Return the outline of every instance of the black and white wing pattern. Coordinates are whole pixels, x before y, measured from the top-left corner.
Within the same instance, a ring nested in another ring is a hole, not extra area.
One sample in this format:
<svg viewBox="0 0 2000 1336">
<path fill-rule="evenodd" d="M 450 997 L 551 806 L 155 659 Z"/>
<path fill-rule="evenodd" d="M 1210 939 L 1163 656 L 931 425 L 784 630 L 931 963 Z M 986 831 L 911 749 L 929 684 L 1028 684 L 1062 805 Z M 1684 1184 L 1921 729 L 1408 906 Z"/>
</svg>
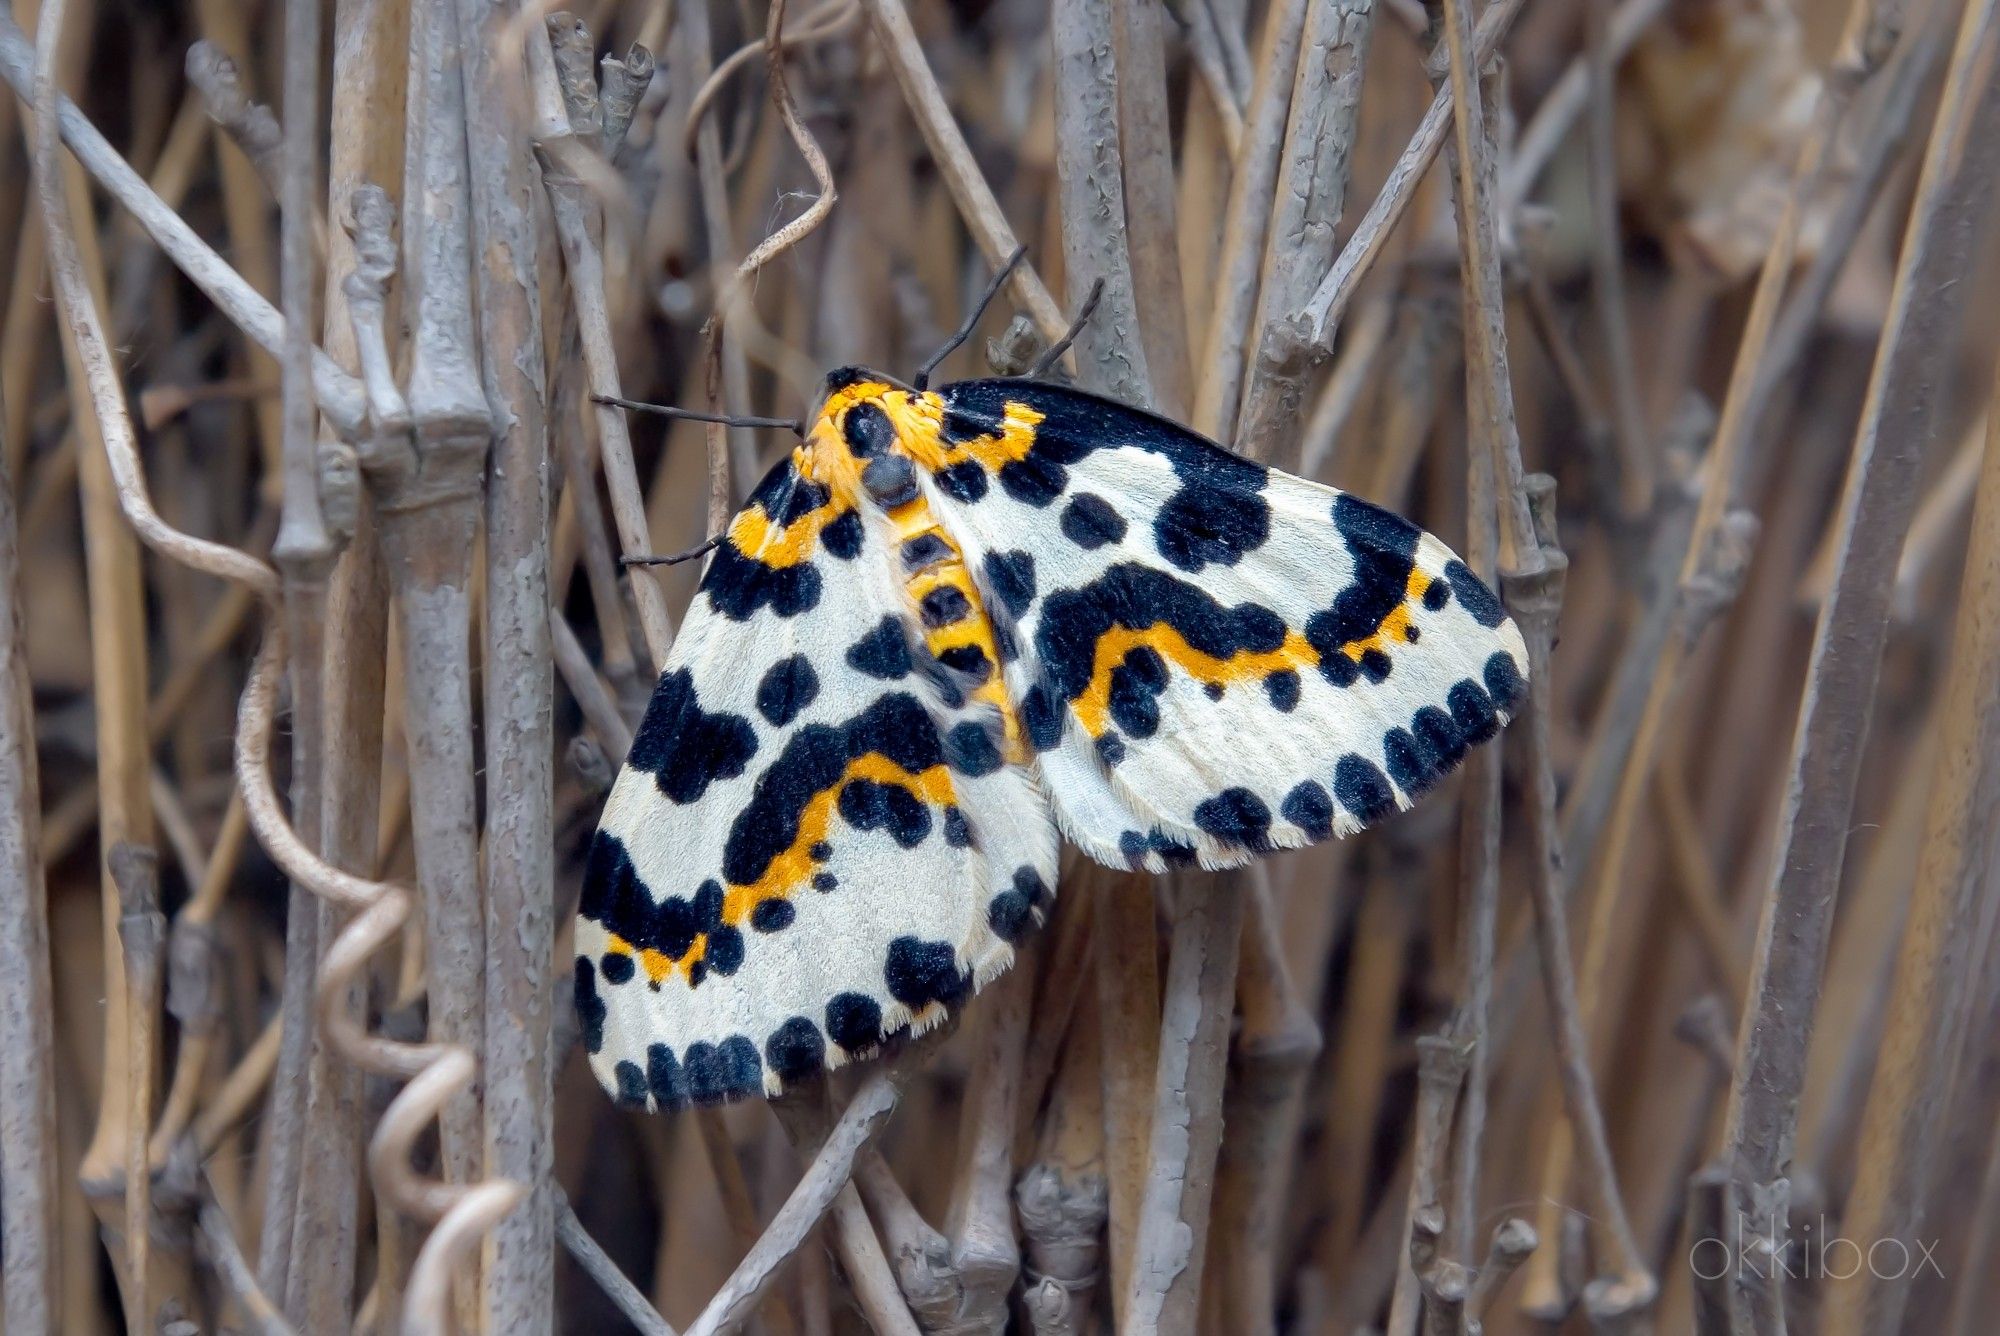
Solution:
<svg viewBox="0 0 2000 1336">
<path fill-rule="evenodd" d="M 881 405 L 919 461 L 926 494 L 984 589 L 1007 650 L 1006 679 L 1032 744 L 1043 785 L 1066 836 L 1098 861 L 1157 870 L 1185 860 L 1216 868 L 1358 830 L 1407 805 L 1507 721 L 1525 694 L 1524 642 L 1493 594 L 1443 543 L 1402 518 L 1348 494 L 1252 463 L 1167 420 L 1082 392 L 1040 382 L 986 379 L 927 393 L 886 392 Z"/>
<path fill-rule="evenodd" d="M 1493 594 L 1435 537 L 1360 499 L 1241 460 L 1180 426 L 1088 394 L 1034 381 L 974 381 L 927 393 L 854 369 L 835 372 L 806 439 L 759 487 L 718 548 L 609 799 L 589 857 L 577 931 L 576 1008 L 595 1072 L 623 1102 L 661 1109 L 773 1092 L 932 1024 L 1002 969 L 1051 904 L 1061 832 L 1099 862 L 1158 871 L 1185 861 L 1217 868 L 1357 830 L 1408 804 L 1507 721 L 1525 692 L 1526 652 Z"/>
<path fill-rule="evenodd" d="M 868 1052 L 897 1031 L 921 1031 L 1011 962 L 1014 943 L 1043 915 L 1055 881 L 1058 838 L 1031 769 L 1002 761 L 1010 724 L 999 707 L 933 659 L 895 563 L 900 534 L 883 509 L 812 478 L 804 446 L 764 479 L 716 552 L 610 796 L 590 852 L 576 933 L 575 1004 L 594 1072 L 623 1103 L 662 1109 L 768 1093 Z"/>
</svg>

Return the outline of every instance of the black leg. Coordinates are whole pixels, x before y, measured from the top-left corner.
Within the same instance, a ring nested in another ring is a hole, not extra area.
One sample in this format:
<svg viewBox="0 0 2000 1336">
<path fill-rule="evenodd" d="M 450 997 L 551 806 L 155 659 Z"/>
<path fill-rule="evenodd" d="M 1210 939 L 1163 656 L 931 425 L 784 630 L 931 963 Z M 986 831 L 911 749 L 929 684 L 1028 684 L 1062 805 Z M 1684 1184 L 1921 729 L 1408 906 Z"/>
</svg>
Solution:
<svg viewBox="0 0 2000 1336">
<path fill-rule="evenodd" d="M 1046 374 L 1069 348 L 1092 316 L 1101 298 L 1105 281 L 1100 277 L 1093 284 L 1078 314 L 1062 338 L 1048 349 L 1024 374 L 1025 378 L 1038 378 Z"/>
<path fill-rule="evenodd" d="M 913 378 L 913 387 L 920 391 L 927 388 L 930 375 L 942 361 L 966 341 L 1012 272 L 1026 256 L 1026 246 L 1020 246 L 996 273 L 979 300 L 965 320 L 946 343 L 920 367 Z"/>
</svg>

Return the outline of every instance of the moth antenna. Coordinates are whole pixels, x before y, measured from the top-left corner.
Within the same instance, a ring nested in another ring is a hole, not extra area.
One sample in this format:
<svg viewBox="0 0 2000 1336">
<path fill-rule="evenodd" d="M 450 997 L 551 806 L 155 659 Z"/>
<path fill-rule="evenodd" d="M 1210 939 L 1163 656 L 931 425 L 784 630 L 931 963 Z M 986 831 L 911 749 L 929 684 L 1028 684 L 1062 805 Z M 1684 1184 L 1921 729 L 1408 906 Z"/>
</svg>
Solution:
<svg viewBox="0 0 2000 1336">
<path fill-rule="evenodd" d="M 1094 282 L 1078 314 L 1062 338 L 1053 345 L 1024 373 L 1026 378 L 1033 379 L 1043 377 L 1071 346 L 1092 316 L 1100 301 L 1104 287 L 1104 281 L 1101 277 Z"/>
<path fill-rule="evenodd" d="M 727 534 L 717 534 L 696 547 L 679 553 L 667 555 L 626 555 L 621 557 L 621 563 L 626 566 L 649 566 L 678 564 L 701 557 L 720 545 Z"/>
<path fill-rule="evenodd" d="M 1024 259 L 1027 248 L 1023 245 L 1018 247 L 994 275 L 979 300 L 960 326 L 941 348 L 920 367 L 913 378 L 913 387 L 919 391 L 927 389 L 930 375 L 945 358 L 966 342 L 1012 272 Z"/>
<path fill-rule="evenodd" d="M 741 415 L 715 414 L 665 405 L 655 404 L 607 395 L 592 395 L 593 402 L 654 414 L 670 418 L 720 424 L 727 426 L 754 429 L 768 429 L 781 428 L 800 436 L 804 436 L 804 424 L 801 420 Z"/>
</svg>

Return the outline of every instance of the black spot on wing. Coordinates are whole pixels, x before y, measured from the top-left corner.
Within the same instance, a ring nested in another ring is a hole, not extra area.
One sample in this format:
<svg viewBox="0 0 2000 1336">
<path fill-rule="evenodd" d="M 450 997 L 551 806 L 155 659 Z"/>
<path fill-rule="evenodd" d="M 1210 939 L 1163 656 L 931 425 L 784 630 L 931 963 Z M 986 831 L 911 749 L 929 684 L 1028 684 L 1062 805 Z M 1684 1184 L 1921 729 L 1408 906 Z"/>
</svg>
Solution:
<svg viewBox="0 0 2000 1336">
<path fill-rule="evenodd" d="M 912 668 L 907 638 L 900 619 L 891 615 L 885 617 L 876 627 L 852 644 L 845 655 L 846 662 L 856 670 L 868 676 L 887 681 L 893 681 L 909 674 Z"/>
<path fill-rule="evenodd" d="M 762 1087 L 761 1059 L 754 1044 L 746 1036 L 734 1035 L 717 1044 L 697 1043 L 687 1047 L 682 1060 L 689 1100 L 698 1105 L 713 1105 L 761 1091 Z"/>
<path fill-rule="evenodd" d="M 614 905 L 635 895 L 645 900 L 646 892 L 621 841 L 600 828 L 593 835 L 586 859 L 578 910 L 582 917 L 603 922 Z"/>
<path fill-rule="evenodd" d="M 607 982 L 616 985 L 621 985 L 631 980 L 635 973 L 634 961 L 628 953 L 613 950 L 606 952 L 599 961 L 600 971 Z"/>
<path fill-rule="evenodd" d="M 1270 505 L 1260 494 L 1269 473 L 1263 467 L 1220 450 L 1188 452 L 1186 458 L 1175 462 L 1183 484 L 1161 509 L 1154 523 L 1155 543 L 1162 556 L 1178 568 L 1196 573 L 1210 563 L 1232 566 L 1267 540 L 1270 529 Z"/>
<path fill-rule="evenodd" d="M 723 977 L 732 976 L 741 965 L 744 955 L 744 940 L 740 930 L 733 927 L 720 927 L 710 932 L 706 941 L 703 960 L 709 971 Z"/>
<path fill-rule="evenodd" d="M 1196 584 L 1160 570 L 1135 563 L 1120 563 L 1109 568 L 1094 582 L 1049 594 L 1034 636 L 1051 685 L 1063 700 L 1077 700 L 1091 683 L 1098 640 L 1115 625 L 1139 631 L 1160 624 L 1171 625 L 1194 649 L 1223 660 L 1245 651 L 1270 652 L 1282 646 L 1287 631 L 1283 620 L 1270 609 L 1251 603 L 1226 608 Z"/>
<path fill-rule="evenodd" d="M 1260 850 L 1268 849 L 1271 814 L 1264 801 L 1247 788 L 1231 787 L 1197 804 L 1193 812 L 1194 825 L 1222 843 Z"/>
<path fill-rule="evenodd" d="M 920 940 L 912 935 L 895 938 L 889 945 L 884 967 L 884 982 L 891 996 L 915 1012 L 934 1002 L 949 1007 L 957 1003 L 971 990 L 971 975 L 958 966 L 955 948 L 949 942 Z"/>
<path fill-rule="evenodd" d="M 684 1070 L 671 1049 L 666 1044 L 656 1043 L 648 1047 L 647 1082 L 655 1100 L 662 1110 L 676 1109 L 686 1106 L 689 1096 Z"/>
<path fill-rule="evenodd" d="M 1009 614 L 1015 617 L 1021 616 L 1033 602 L 1036 591 L 1034 558 L 1032 553 L 1021 550 L 988 553 L 984 561 L 984 573 L 988 585 Z"/>
<path fill-rule="evenodd" d="M 1128 735 L 1141 738 L 1151 737 L 1158 729 L 1160 718 L 1158 698 L 1168 682 L 1167 666 L 1160 654 L 1149 646 L 1139 646 L 1130 650 L 1110 675 L 1107 705 L 1110 718 Z"/>
<path fill-rule="evenodd" d="M 1503 652 L 1496 652 L 1488 658 L 1483 671 L 1484 682 L 1497 710 L 1511 716 L 1524 697 L 1526 684 L 1511 656 Z"/>
<path fill-rule="evenodd" d="M 850 1054 L 861 1054 L 873 1049 L 881 1042 L 882 1015 L 880 1005 L 872 998 L 854 991 L 837 995 L 828 1002 L 825 1011 L 825 1030 L 835 1043 Z"/>
<path fill-rule="evenodd" d="M 1452 592 L 1480 625 L 1490 628 L 1498 627 L 1504 619 L 1504 611 L 1497 597 L 1461 560 L 1451 560 L 1445 567 L 1444 574 Z"/>
<path fill-rule="evenodd" d="M 1074 497 L 1064 509 L 1060 523 L 1063 534 L 1080 547 L 1092 551 L 1106 544 L 1123 541 L 1128 527 L 1124 517 L 1109 503 L 1097 495 L 1082 493 Z"/>
<path fill-rule="evenodd" d="M 1432 612 L 1440 611 L 1450 602 L 1451 588 L 1448 580 L 1432 579 L 1426 587 L 1422 600 L 1425 608 Z"/>
<path fill-rule="evenodd" d="M 940 437 L 946 445 L 955 447 L 998 433 L 1003 425 L 1004 402 L 955 394 L 956 386 L 942 392 L 947 404 L 940 423 Z"/>
<path fill-rule="evenodd" d="M 608 1007 L 598 993 L 595 982 L 595 969 L 589 957 L 580 955 L 576 958 L 573 982 L 573 999 L 581 1033 L 587 1052 L 594 1055 L 601 1050 Z"/>
<path fill-rule="evenodd" d="M 935 726 L 917 698 L 903 691 L 885 695 L 843 726 L 811 725 L 799 730 L 757 780 L 748 802 L 736 817 L 725 845 L 721 871 L 732 885 L 752 885 L 761 878 L 773 859 L 796 841 L 800 818 L 812 798 L 840 783 L 851 760 L 876 752 L 914 774 L 941 763 L 943 756 Z M 917 828 L 912 809 L 921 814 L 924 831 L 929 829 L 928 807 L 901 785 L 870 785 L 850 801 L 863 819 L 884 823 L 900 839 Z M 840 804 L 845 817 L 850 803 L 845 790 L 861 788 L 859 782 L 845 786 Z"/>
<path fill-rule="evenodd" d="M 989 481 L 986 471 L 977 461 L 968 459 L 960 461 L 936 472 L 933 476 L 941 491 L 951 499 L 963 504 L 973 504 L 983 499 L 989 490 Z"/>
<path fill-rule="evenodd" d="M 698 931 L 712 934 L 722 928 L 722 913 L 724 902 L 723 888 L 715 879 L 710 878 L 703 881 L 696 891 L 692 904 L 695 925 Z"/>
<path fill-rule="evenodd" d="M 961 809 L 954 804 L 945 808 L 943 824 L 946 843 L 952 847 L 961 849 L 972 847 L 975 841 L 973 832 Z"/>
<path fill-rule="evenodd" d="M 1353 679 L 1348 669 L 1337 666 L 1339 646 L 1368 638 L 1405 598 L 1421 531 L 1401 517 L 1344 493 L 1335 498 L 1332 515 L 1335 527 L 1345 541 L 1354 567 L 1351 582 L 1336 596 L 1331 608 L 1311 615 L 1304 629 L 1306 638 L 1322 656 L 1322 669 L 1336 685 L 1348 685 Z M 1335 672 L 1347 680 L 1334 680 Z"/>
<path fill-rule="evenodd" d="M 1467 743 L 1475 745 L 1487 741 L 1498 732 L 1499 722 L 1492 699 L 1479 684 L 1468 678 L 1455 684 L 1447 693 L 1447 702 L 1454 724 Z"/>
<path fill-rule="evenodd" d="M 768 670 L 760 681 L 756 699 L 759 712 L 774 727 L 785 727 L 817 698 L 820 688 L 818 676 L 806 656 L 795 654 L 779 661 Z"/>
<path fill-rule="evenodd" d="M 1008 943 L 1018 943 L 1036 921 L 1036 915 L 1049 896 L 1046 885 L 1036 869 L 1025 865 L 1016 869 L 1010 888 L 993 897 L 988 906 L 988 922 L 995 934 Z"/>
<path fill-rule="evenodd" d="M 770 897 L 760 901 L 753 909 L 750 920 L 752 928 L 761 933 L 775 933 L 789 927 L 795 919 L 796 910 L 789 901 L 781 897 Z"/>
<path fill-rule="evenodd" d="M 676 803 L 685 804 L 699 800 L 711 782 L 739 776 L 756 750 L 756 736 L 748 720 L 728 712 L 709 713 L 700 707 L 689 670 L 680 668 L 664 674 L 658 681 L 635 737 L 627 762 L 633 769 L 653 775 L 659 791 Z"/>
<path fill-rule="evenodd" d="M 1301 684 L 1298 673 L 1289 669 L 1282 669 L 1266 675 L 1263 683 L 1266 693 L 1273 707 L 1282 712 L 1288 713 L 1295 709 L 1300 700 Z"/>
<path fill-rule="evenodd" d="M 1062 494 L 1068 483 L 1068 470 L 1061 464 L 1032 450 L 1026 457 L 1003 464 L 998 475 L 1001 486 L 1014 500 L 1035 508 L 1045 508 Z"/>
<path fill-rule="evenodd" d="M 1440 773 L 1447 772 L 1458 764 L 1467 750 L 1467 742 L 1456 721 L 1443 710 L 1435 706 L 1428 706 L 1419 710 L 1414 718 L 1412 728 L 1413 734 L 1426 751 L 1437 759 L 1437 768 Z"/>
<path fill-rule="evenodd" d="M 647 1103 L 648 1086 L 645 1073 L 634 1063 L 628 1060 L 622 1060 L 615 1065 L 614 1074 L 617 1087 L 616 1100 L 622 1106 L 630 1108 L 643 1108 Z"/>
<path fill-rule="evenodd" d="M 729 619 L 742 622 L 767 605 L 779 617 L 794 617 L 817 606 L 822 589 L 821 575 L 809 560 L 777 568 L 738 550 L 731 541 L 724 540 L 715 550 L 713 561 L 699 588 L 716 610 Z"/>
<path fill-rule="evenodd" d="M 849 756 L 856 758 L 873 753 L 880 754 L 911 773 L 917 773 L 942 763 L 943 757 L 936 729 L 928 714 L 914 696 L 899 692 L 885 695 L 855 717 L 845 728 Z"/>
<path fill-rule="evenodd" d="M 848 561 L 859 555 L 863 546 L 864 531 L 859 512 L 851 509 L 846 511 L 822 530 L 819 536 L 819 542 L 832 556 Z"/>
<path fill-rule="evenodd" d="M 1294 787 L 1281 803 L 1280 815 L 1298 827 L 1314 840 L 1324 840 L 1330 836 L 1335 812 L 1332 799 L 1325 787 L 1315 781 L 1307 780 Z"/>
<path fill-rule="evenodd" d="M 1364 825 L 1371 824 L 1395 810 L 1395 800 L 1387 778 L 1376 765 L 1357 753 L 1349 753 L 1336 762 L 1333 791 L 1343 806 Z"/>
<path fill-rule="evenodd" d="M 865 831 L 886 830 L 902 848 L 915 848 L 929 835 L 932 824 L 929 806 L 902 785 L 865 780 L 850 780 L 842 787 L 837 805 L 842 818 L 856 829 Z"/>
<path fill-rule="evenodd" d="M 1427 790 L 1442 773 L 1442 763 L 1421 738 L 1402 727 L 1385 732 L 1383 747 L 1389 776 L 1404 793 L 1413 797 Z"/>
<path fill-rule="evenodd" d="M 765 1058 L 772 1072 L 788 1084 L 816 1076 L 824 1069 L 825 1045 L 818 1026 L 805 1016 L 792 1016 L 771 1033 L 765 1044 Z"/>
<path fill-rule="evenodd" d="M 1095 749 L 1100 760 L 1106 767 L 1114 767 L 1124 760 L 1127 750 L 1124 740 L 1115 732 L 1108 731 L 1095 740 Z"/>
</svg>

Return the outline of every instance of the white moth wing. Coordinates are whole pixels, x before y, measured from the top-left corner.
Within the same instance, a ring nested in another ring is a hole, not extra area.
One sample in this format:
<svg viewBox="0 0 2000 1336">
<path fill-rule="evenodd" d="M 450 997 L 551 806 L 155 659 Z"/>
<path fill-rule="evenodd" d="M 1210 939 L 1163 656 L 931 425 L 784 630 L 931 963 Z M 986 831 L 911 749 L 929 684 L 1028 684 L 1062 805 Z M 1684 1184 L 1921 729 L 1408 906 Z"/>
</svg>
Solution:
<svg viewBox="0 0 2000 1336">
<path fill-rule="evenodd" d="M 905 400 L 891 414 L 929 420 L 941 448 L 925 485 L 998 609 L 1013 619 L 1007 679 L 1035 743 L 1045 788 L 1066 836 L 1101 862 L 1160 870 L 1177 861 L 1229 867 L 1264 852 L 1350 833 L 1406 806 L 1509 719 L 1525 696 L 1525 645 L 1493 595 L 1436 537 L 1349 494 L 1247 462 L 1168 420 L 1043 382 L 971 381 Z"/>
<path fill-rule="evenodd" d="M 592 847 L 576 932 L 576 1006 L 594 1072 L 622 1102 L 659 1109 L 768 1093 L 875 1049 L 887 1035 L 926 1028 L 1012 961 L 1013 943 L 1043 915 L 1056 878 L 1057 836 L 1031 771 L 1008 764 L 974 776 L 947 764 L 946 741 L 959 726 L 996 729 L 990 705 L 948 705 L 926 675 L 877 513 L 836 502 L 786 461 L 759 486 L 704 579 L 606 806 Z"/>
</svg>

